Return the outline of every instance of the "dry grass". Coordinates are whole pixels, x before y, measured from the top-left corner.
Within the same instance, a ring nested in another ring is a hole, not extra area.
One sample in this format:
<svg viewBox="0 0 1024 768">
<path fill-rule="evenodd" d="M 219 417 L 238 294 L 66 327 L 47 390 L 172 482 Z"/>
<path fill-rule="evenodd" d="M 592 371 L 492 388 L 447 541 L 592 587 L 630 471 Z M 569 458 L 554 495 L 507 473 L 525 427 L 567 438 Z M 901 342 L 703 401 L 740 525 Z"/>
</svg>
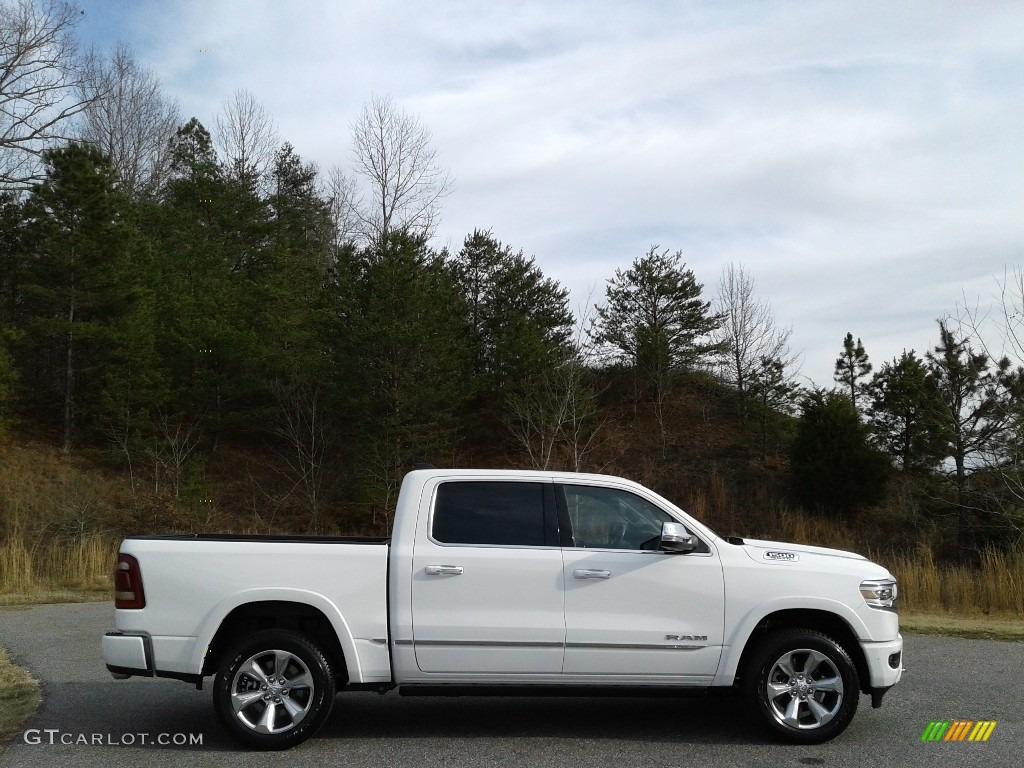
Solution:
<svg viewBox="0 0 1024 768">
<path fill-rule="evenodd" d="M 38 682 L 25 670 L 11 663 L 5 651 L 0 647 L 0 679 L 4 679 L 4 685 L 0 689 L 0 748 L 21 730 L 25 722 L 36 710 L 41 702 L 40 688 Z"/>
<path fill-rule="evenodd" d="M 938 563 L 927 543 L 916 545 L 916 554 L 880 552 L 875 549 L 881 542 L 894 540 L 893 523 L 886 516 L 865 514 L 862 518 L 849 521 L 810 515 L 767 501 L 753 506 L 753 512 L 737 515 L 737 504 L 722 477 L 711 471 L 707 489 L 697 491 L 687 503 L 687 510 L 719 532 L 725 534 L 735 532 L 743 536 L 829 547 L 861 553 L 887 567 L 899 580 L 901 607 L 910 614 L 926 614 L 933 617 L 959 616 L 983 619 L 987 616 L 998 616 L 1024 627 L 1024 549 L 1007 552 L 988 550 L 982 553 L 977 566 Z M 949 621 L 933 623 L 953 626 Z"/>
<path fill-rule="evenodd" d="M 142 517 L 125 483 L 82 458 L 62 457 L 51 446 L 0 442 L 0 605 L 64 602 L 110 599 L 112 570 L 120 538 L 126 534 L 177 529 L 190 530 L 187 519 L 174 517 L 172 508 L 155 507 Z M 847 521 L 798 512 L 775 500 L 768 486 L 750 487 L 742 494 L 731 479 L 711 466 L 703 476 L 703 488 L 684 480 L 666 485 L 664 493 L 720 533 L 818 545 L 860 552 L 888 567 L 900 580 L 902 610 L 910 617 L 926 613 L 935 620 L 918 625 L 951 627 L 950 617 L 971 617 L 983 623 L 987 616 L 1024 623 L 1024 549 L 1013 553 L 990 551 L 982 555 L 978 568 L 944 564 L 933 558 L 931 546 L 941 546 L 942 533 L 908 524 L 913 519 L 910 507 L 872 513 Z M 221 530 L 246 530 L 249 517 L 229 516 L 210 524 Z M 667 478 L 655 475 L 635 478 L 655 488 L 665 484 Z M 622 468 L 610 467 L 614 470 L 636 476 Z M 892 549 L 878 551 L 883 542 Z"/>
<path fill-rule="evenodd" d="M 1024 552 L 1006 554 L 988 550 L 982 557 L 979 569 L 962 566 L 938 566 L 927 551 L 913 558 L 904 555 L 880 559 L 896 576 L 900 583 L 902 605 L 907 611 L 970 616 L 1000 614 L 1024 618 Z"/>
<path fill-rule="evenodd" d="M 126 484 L 119 482 L 80 456 L 64 456 L 47 445 L 0 443 L 0 536 L 8 537 L 19 532 L 32 539 L 60 536 L 67 537 L 101 533 L 120 522 L 119 518 L 125 507 Z"/>
<path fill-rule="evenodd" d="M 1004 553 L 989 551 L 982 556 L 980 568 L 937 564 L 928 551 L 914 557 L 904 555 L 873 556 L 895 574 L 900 583 L 901 605 L 905 611 L 966 616 L 998 615 L 1024 617 L 1024 553 Z M 112 569 L 117 555 L 118 541 L 97 536 L 83 537 L 73 541 L 27 542 L 17 535 L 0 544 L 0 604 L 28 603 L 73 600 L 110 599 Z M 842 531 L 825 529 L 801 516 L 779 519 L 779 539 L 853 549 Z"/>
<path fill-rule="evenodd" d="M 96 599 L 109 599 L 112 587 L 112 570 L 116 560 L 119 523 L 126 509 L 124 487 L 84 458 L 63 456 L 49 445 L 12 442 L 0 443 L 0 605 Z"/>
<path fill-rule="evenodd" d="M 112 572 L 116 560 L 119 541 L 98 536 L 88 536 L 69 541 L 28 542 L 19 534 L 7 538 L 0 546 L 0 604 L 12 604 L 65 601 L 80 601 L 84 599 L 110 599 L 112 587 Z"/>
<path fill-rule="evenodd" d="M 875 553 L 871 551 L 870 544 L 848 527 L 825 519 L 785 511 L 772 514 L 771 538 L 799 543 L 818 545 L 859 552 L 887 567 L 899 581 L 901 607 L 906 611 L 942 615 L 949 613 L 961 616 L 1003 615 L 1024 622 L 1024 551 L 1004 552 L 989 550 L 982 554 L 979 567 L 937 563 L 928 548 L 922 548 L 916 555 Z"/>
</svg>

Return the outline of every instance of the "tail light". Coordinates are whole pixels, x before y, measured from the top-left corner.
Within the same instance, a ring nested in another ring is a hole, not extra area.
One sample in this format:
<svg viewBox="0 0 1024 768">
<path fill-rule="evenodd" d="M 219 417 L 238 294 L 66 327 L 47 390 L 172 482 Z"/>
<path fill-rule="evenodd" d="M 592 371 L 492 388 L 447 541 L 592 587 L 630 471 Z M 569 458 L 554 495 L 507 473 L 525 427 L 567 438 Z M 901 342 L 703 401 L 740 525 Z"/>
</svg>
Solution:
<svg viewBox="0 0 1024 768">
<path fill-rule="evenodd" d="M 134 556 L 123 553 L 119 555 L 114 575 L 114 593 L 116 609 L 141 609 L 145 607 L 145 598 L 139 564 Z"/>
</svg>

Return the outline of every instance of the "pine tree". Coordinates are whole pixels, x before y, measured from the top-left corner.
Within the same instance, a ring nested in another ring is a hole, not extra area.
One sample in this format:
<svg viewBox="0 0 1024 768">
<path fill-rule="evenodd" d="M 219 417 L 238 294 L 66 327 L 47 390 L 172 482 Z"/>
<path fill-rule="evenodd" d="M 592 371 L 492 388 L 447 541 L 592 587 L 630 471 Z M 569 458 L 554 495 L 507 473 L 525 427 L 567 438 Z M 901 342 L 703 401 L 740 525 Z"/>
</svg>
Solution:
<svg viewBox="0 0 1024 768">
<path fill-rule="evenodd" d="M 14 343 L 18 335 L 15 328 L 18 312 L 17 277 L 20 239 L 23 220 L 21 205 L 15 195 L 8 193 L 0 193 L 0 436 L 12 413 L 17 370 L 13 354 Z"/>
<path fill-rule="evenodd" d="M 762 460 L 767 459 L 768 434 L 770 425 L 777 421 L 781 414 L 789 414 L 799 393 L 799 387 L 786 373 L 784 362 L 776 358 L 762 357 L 759 366 L 749 372 L 748 397 L 755 406 L 761 433 Z"/>
<path fill-rule="evenodd" d="M 332 300 L 328 288 L 329 277 L 334 271 L 335 256 L 331 253 L 331 221 L 329 205 L 318 193 L 316 167 L 311 163 L 305 163 L 290 144 L 285 143 L 277 155 L 271 179 L 273 191 L 269 199 L 270 219 L 268 228 L 272 245 L 266 253 L 266 270 L 255 280 L 254 291 L 260 302 L 253 310 L 264 333 L 265 363 L 272 377 L 321 382 L 326 377 L 327 337 Z"/>
<path fill-rule="evenodd" d="M 843 343 L 843 352 L 836 360 L 834 378 L 836 382 L 848 388 L 851 402 L 857 409 L 857 397 L 861 387 L 859 381 L 870 374 L 872 370 L 872 365 L 860 339 L 854 344 L 852 333 L 848 332 Z"/>
<path fill-rule="evenodd" d="M 452 264 L 469 312 L 473 349 L 473 371 L 478 394 L 505 396 L 521 392 L 536 377 L 548 370 L 565 356 L 574 317 L 568 309 L 568 292 L 555 281 L 545 277 L 533 259 L 496 240 L 489 231 L 476 230 L 465 242 Z"/>
<path fill-rule="evenodd" d="M 161 192 L 161 205 L 151 211 L 150 226 L 158 246 L 155 258 L 159 352 L 169 372 L 172 390 L 167 407 L 177 417 L 190 422 L 200 417 L 205 431 L 212 436 L 214 449 L 224 431 L 261 418 L 265 380 L 261 361 L 266 343 L 262 311 L 266 303 L 259 288 L 267 271 L 273 271 L 273 259 L 267 254 L 268 229 L 266 207 L 240 183 L 227 180 L 216 158 L 209 132 L 194 118 L 178 131 L 172 149 L 171 178 Z"/>
<path fill-rule="evenodd" d="M 273 190 L 269 201 L 272 212 L 272 229 L 276 243 L 291 254 L 291 258 L 308 260 L 324 269 L 330 266 L 330 247 L 333 233 L 329 203 L 320 197 L 317 187 L 317 171 L 314 164 L 304 162 L 290 143 L 286 142 L 277 153 L 271 179 Z"/>
<path fill-rule="evenodd" d="M 701 300 L 702 286 L 682 261 L 682 251 L 669 255 L 668 249 L 659 253 L 653 245 L 645 256 L 636 260 L 626 272 L 618 270 L 606 287 L 606 304 L 596 308 L 597 317 L 591 334 L 595 342 L 610 345 L 621 359 L 641 369 L 664 372 L 690 368 L 708 354 L 719 350 L 722 346 L 709 340 L 709 335 L 721 325 L 721 316 L 712 314 L 710 302 Z"/>
<path fill-rule="evenodd" d="M 606 303 L 596 307 L 596 318 L 588 333 L 592 341 L 609 349 L 614 359 L 627 365 L 634 371 L 638 398 L 646 393 L 659 425 L 663 453 L 666 445 L 665 402 L 675 374 L 692 369 L 724 348 L 724 344 L 711 338 L 722 322 L 722 316 L 712 313 L 710 302 L 701 300 L 702 286 L 683 262 L 681 250 L 671 255 L 667 249 L 659 253 L 657 246 L 652 246 L 646 255 L 635 260 L 627 271 L 618 270 L 606 286 Z"/>
<path fill-rule="evenodd" d="M 934 469 L 943 457 L 943 450 L 949 439 L 942 422 L 936 418 L 941 404 L 925 363 L 912 352 L 905 352 L 890 363 L 884 363 L 866 389 L 870 397 L 869 418 L 880 446 L 895 459 L 905 472 L 924 472 Z"/>
<path fill-rule="evenodd" d="M 929 380 L 937 395 L 935 402 L 937 407 L 933 417 L 947 441 L 943 454 L 954 462 L 957 501 L 958 543 L 962 549 L 971 546 L 973 513 L 968 502 L 968 488 L 969 462 L 993 450 L 1013 422 L 1015 406 L 1021 391 L 1023 373 L 1020 369 L 1014 370 L 1008 358 L 993 360 L 987 353 L 974 351 L 968 338 L 958 338 L 945 321 L 939 321 L 940 343 L 926 355 L 929 371 Z"/>
<path fill-rule="evenodd" d="M 329 481 L 338 463 L 338 438 L 342 431 L 335 414 L 346 409 L 339 397 L 348 366 L 332 370 L 331 318 L 335 315 L 337 294 L 329 283 L 336 270 L 330 205 L 320 197 L 316 165 L 304 162 L 289 143 L 285 143 L 275 157 L 270 179 L 268 243 L 260 273 L 252 275 L 251 296 L 258 299 L 249 316 L 261 335 L 261 370 L 258 374 L 268 394 L 270 409 L 262 424 L 274 437 L 279 468 L 308 517 L 310 532 L 321 531 L 334 489 Z"/>
<path fill-rule="evenodd" d="M 152 348 L 152 338 L 137 324 L 146 311 L 145 248 L 136 229 L 131 202 L 116 188 L 116 174 L 108 161 L 94 149 L 73 144 L 46 153 L 47 178 L 33 189 L 25 205 L 26 223 L 21 255 L 19 292 L 24 302 L 27 339 L 34 345 L 35 367 L 26 383 L 34 389 L 36 406 L 61 424 L 63 450 L 69 451 L 80 426 L 93 432 L 105 429 L 113 417 L 114 401 L 133 412 L 155 398 L 155 359 L 145 353 Z M 122 364 L 129 358 L 137 363 L 131 371 Z M 59 412 L 50 409 L 50 402 L 59 403 Z"/>
<path fill-rule="evenodd" d="M 0 438 L 2 438 L 8 422 L 17 374 L 9 348 L 12 344 L 15 337 L 13 329 L 0 327 Z"/>
<path fill-rule="evenodd" d="M 820 510 L 829 514 L 847 514 L 859 508 L 879 503 L 884 497 L 890 473 L 888 458 L 871 444 L 869 427 L 862 422 L 852 403 L 844 393 L 817 391 L 805 397 L 790 454 L 791 470 L 794 493 L 798 502 L 807 508 Z"/>
<path fill-rule="evenodd" d="M 449 463 L 458 440 L 458 416 L 465 401 L 469 368 L 467 314 L 454 276 L 442 258 L 429 250 L 423 238 L 394 232 L 377 245 L 355 254 L 351 264 L 339 264 L 341 273 L 336 370 L 346 372 L 350 384 L 346 411 L 353 414 L 350 431 L 361 447 L 358 463 L 366 468 L 366 492 L 377 525 L 389 521 L 401 476 L 417 462 Z"/>
<path fill-rule="evenodd" d="M 0 327 L 13 327 L 14 319 L 17 313 L 18 298 L 16 286 L 20 253 L 20 244 L 25 223 L 22 206 L 17 196 L 12 193 L 0 192 Z"/>
</svg>

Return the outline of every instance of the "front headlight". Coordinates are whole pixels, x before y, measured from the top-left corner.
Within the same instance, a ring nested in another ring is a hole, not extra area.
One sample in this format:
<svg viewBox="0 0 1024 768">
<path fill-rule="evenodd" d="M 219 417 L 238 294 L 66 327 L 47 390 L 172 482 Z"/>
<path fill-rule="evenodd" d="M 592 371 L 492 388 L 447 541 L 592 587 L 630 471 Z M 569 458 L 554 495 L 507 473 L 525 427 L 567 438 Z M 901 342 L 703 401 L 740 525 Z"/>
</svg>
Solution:
<svg viewBox="0 0 1024 768">
<path fill-rule="evenodd" d="M 898 593 L 896 580 L 892 578 L 886 579 L 866 580 L 861 583 L 860 588 L 861 594 L 868 606 L 881 609 L 896 610 Z"/>
</svg>

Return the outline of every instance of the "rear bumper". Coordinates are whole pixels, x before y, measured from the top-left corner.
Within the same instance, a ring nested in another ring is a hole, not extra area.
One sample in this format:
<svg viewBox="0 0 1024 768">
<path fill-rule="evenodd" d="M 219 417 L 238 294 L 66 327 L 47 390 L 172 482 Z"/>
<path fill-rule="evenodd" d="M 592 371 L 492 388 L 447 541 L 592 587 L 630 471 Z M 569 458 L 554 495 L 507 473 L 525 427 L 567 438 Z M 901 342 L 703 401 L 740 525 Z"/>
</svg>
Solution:
<svg viewBox="0 0 1024 768">
<path fill-rule="evenodd" d="M 116 630 L 104 635 L 102 639 L 102 654 L 107 669 L 115 679 L 126 679 L 133 676 L 170 678 L 193 683 L 201 687 L 202 675 L 155 669 L 152 638 L 148 635 L 136 634 L 127 634 Z"/>
<path fill-rule="evenodd" d="M 105 634 L 102 639 L 102 655 L 107 668 L 115 678 L 122 679 L 132 676 L 154 676 L 152 646 L 150 638 L 144 635 L 131 635 L 116 631 Z"/>
</svg>

